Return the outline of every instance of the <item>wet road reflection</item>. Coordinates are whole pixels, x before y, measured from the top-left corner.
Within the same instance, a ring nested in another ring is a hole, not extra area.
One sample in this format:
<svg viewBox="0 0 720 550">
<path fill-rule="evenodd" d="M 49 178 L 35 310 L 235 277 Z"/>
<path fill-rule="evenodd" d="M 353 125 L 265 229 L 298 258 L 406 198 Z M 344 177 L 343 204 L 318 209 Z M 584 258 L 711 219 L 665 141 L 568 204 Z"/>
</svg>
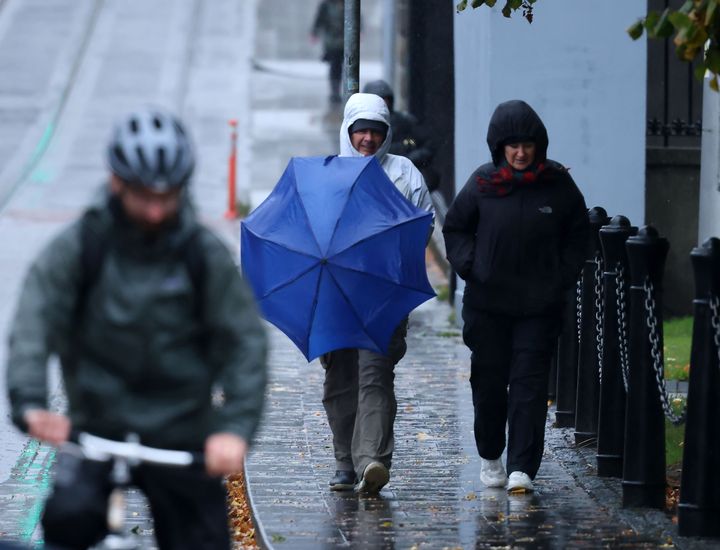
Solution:
<svg viewBox="0 0 720 550">
<path fill-rule="evenodd" d="M 395 548 L 395 524 L 390 500 L 381 495 L 373 497 L 361 497 L 351 492 L 338 493 L 336 497 L 328 500 L 334 505 L 335 523 L 350 546 L 354 547 L 390 550 Z M 337 546 L 327 546 L 328 550 Z"/>
</svg>

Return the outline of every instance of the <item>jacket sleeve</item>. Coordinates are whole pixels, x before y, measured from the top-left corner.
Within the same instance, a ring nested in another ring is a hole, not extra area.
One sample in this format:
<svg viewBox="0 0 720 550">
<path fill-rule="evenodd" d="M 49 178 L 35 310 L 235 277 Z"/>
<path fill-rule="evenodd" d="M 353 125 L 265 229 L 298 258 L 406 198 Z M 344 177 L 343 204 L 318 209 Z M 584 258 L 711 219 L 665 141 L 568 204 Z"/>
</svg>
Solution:
<svg viewBox="0 0 720 550">
<path fill-rule="evenodd" d="M 30 266 L 23 283 L 8 336 L 8 354 L 6 368 L 6 381 L 13 423 L 23 431 L 27 428 L 23 420 L 24 411 L 34 408 L 47 409 L 47 361 L 51 354 L 62 354 L 69 341 L 79 285 L 80 269 L 79 261 L 80 247 L 78 225 L 75 224 L 53 239 Z"/>
<path fill-rule="evenodd" d="M 217 411 L 215 431 L 235 433 L 250 443 L 258 427 L 264 403 L 267 380 L 267 338 L 250 289 L 242 278 L 229 252 L 219 240 L 215 240 L 208 256 L 208 285 L 206 289 L 206 307 L 209 336 L 209 351 L 212 364 L 218 369 L 217 381 L 224 392 L 224 403 Z"/>
<path fill-rule="evenodd" d="M 585 253 L 589 236 L 589 219 L 584 198 L 572 179 L 568 176 L 570 180 L 571 190 L 570 208 L 565 221 L 563 231 L 564 238 L 562 242 L 561 259 L 561 279 L 563 288 L 568 288 L 575 284 L 580 270 L 585 258 Z"/>
<path fill-rule="evenodd" d="M 418 208 L 432 213 L 432 220 L 428 237 L 428 242 L 432 235 L 435 223 L 435 208 L 421 172 L 411 162 L 407 161 L 404 166 L 407 170 L 406 175 L 409 184 L 408 187 L 411 191 L 411 196 L 408 198 L 412 204 Z"/>
<path fill-rule="evenodd" d="M 446 248 L 447 259 L 457 274 L 464 280 L 469 279 L 472 269 L 474 258 L 476 234 L 479 217 L 478 203 L 475 194 L 475 181 L 472 176 L 454 199 L 448 209 L 443 229 Z"/>
</svg>

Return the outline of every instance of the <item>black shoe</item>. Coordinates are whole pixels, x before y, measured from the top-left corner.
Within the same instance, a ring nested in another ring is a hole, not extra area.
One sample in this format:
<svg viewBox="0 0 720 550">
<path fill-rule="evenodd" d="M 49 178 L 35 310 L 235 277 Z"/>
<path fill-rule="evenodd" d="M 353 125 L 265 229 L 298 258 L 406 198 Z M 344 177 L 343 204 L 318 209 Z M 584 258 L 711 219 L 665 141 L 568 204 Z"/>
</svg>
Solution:
<svg viewBox="0 0 720 550">
<path fill-rule="evenodd" d="M 357 482 L 357 478 L 355 472 L 346 470 L 337 470 L 334 477 L 329 482 L 330 489 L 334 491 L 339 491 L 352 490 Z"/>
</svg>

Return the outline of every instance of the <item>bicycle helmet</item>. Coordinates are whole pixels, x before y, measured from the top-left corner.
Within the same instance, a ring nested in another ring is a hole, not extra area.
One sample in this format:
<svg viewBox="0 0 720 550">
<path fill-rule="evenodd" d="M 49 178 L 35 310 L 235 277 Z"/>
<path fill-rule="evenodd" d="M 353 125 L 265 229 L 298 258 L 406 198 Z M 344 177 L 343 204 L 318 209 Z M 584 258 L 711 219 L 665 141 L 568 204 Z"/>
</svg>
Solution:
<svg viewBox="0 0 720 550">
<path fill-rule="evenodd" d="M 181 122 L 173 115 L 158 109 L 148 109 L 132 113 L 116 123 L 108 148 L 108 160 L 111 171 L 128 184 L 142 186 L 161 192 L 187 185 L 194 168 L 195 158 L 192 143 Z"/>
</svg>

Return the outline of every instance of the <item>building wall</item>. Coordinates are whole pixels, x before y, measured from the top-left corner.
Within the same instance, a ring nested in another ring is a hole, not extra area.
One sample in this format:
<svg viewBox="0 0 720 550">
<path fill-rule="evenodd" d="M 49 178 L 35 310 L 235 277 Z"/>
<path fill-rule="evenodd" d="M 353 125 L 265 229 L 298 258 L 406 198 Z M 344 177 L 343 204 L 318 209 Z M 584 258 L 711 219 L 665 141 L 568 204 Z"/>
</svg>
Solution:
<svg viewBox="0 0 720 550">
<path fill-rule="evenodd" d="M 647 11 L 647 0 L 625 0 L 621 2 L 599 2 L 591 0 L 554 0 L 536 4 L 534 22 L 530 25 L 519 15 L 504 19 L 498 7 L 469 9 L 454 15 L 456 188 L 461 187 L 474 168 L 490 159 L 485 139 L 489 119 L 497 104 L 508 99 L 523 99 L 535 108 L 547 126 L 550 142 L 547 156 L 566 165 L 585 196 L 588 207 L 603 206 L 610 215 L 624 214 L 635 224 L 642 224 L 645 217 L 646 42 L 630 40 L 625 29 Z"/>
<path fill-rule="evenodd" d="M 699 215 L 698 242 L 702 243 L 710 237 L 720 237 L 720 93 L 713 92 L 708 85 L 709 80 L 705 78 L 705 92 L 703 96 L 703 122 L 702 139 L 701 178 L 699 204 Z"/>
<path fill-rule="evenodd" d="M 700 150 L 695 148 L 665 147 L 647 148 L 646 211 L 645 223 L 655 226 L 661 235 L 669 240 L 670 246 L 665 265 L 663 305 L 666 316 L 688 315 L 692 313 L 694 290 L 694 281 L 690 255 L 691 249 L 697 245 L 698 223 L 698 206 L 700 183 Z"/>
</svg>

